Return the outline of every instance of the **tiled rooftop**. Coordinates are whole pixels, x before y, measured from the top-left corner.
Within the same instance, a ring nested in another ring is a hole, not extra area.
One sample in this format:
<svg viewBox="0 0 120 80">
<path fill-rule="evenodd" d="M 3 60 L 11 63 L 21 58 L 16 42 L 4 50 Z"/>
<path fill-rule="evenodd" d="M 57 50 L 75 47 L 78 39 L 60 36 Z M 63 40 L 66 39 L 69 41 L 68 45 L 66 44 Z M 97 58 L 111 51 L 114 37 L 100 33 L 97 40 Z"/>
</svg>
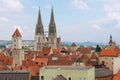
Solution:
<svg viewBox="0 0 120 80">
<path fill-rule="evenodd" d="M 102 50 L 99 56 L 103 56 L 110 57 L 117 57 L 118 56 L 118 52 L 114 49 L 105 49 L 103 50 Z"/>
</svg>

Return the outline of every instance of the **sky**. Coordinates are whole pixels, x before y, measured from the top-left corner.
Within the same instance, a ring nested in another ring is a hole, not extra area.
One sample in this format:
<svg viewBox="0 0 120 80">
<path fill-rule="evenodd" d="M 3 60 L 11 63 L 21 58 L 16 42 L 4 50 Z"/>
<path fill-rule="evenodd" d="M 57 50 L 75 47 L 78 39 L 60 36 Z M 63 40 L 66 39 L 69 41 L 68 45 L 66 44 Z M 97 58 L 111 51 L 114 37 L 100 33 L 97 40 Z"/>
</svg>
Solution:
<svg viewBox="0 0 120 80">
<path fill-rule="evenodd" d="M 39 6 L 41 12 L 42 20 L 45 31 L 48 31 L 49 22 L 50 22 L 51 7 L 53 6 L 54 11 L 54 15 L 56 24 L 57 32 L 58 37 L 61 37 L 61 40 L 64 41 L 80 42 L 89 41 L 104 43 L 108 43 L 110 34 L 112 34 L 113 40 L 117 41 L 116 42 L 116 43 L 120 43 L 120 4 L 119 6 L 120 2 L 119 0 L 0 0 L 0 40 L 10 40 L 12 39 L 12 35 L 16 28 L 19 28 L 23 36 L 22 37 L 23 40 L 34 40 L 35 34 L 35 29 L 38 17 L 38 12 Z"/>
</svg>

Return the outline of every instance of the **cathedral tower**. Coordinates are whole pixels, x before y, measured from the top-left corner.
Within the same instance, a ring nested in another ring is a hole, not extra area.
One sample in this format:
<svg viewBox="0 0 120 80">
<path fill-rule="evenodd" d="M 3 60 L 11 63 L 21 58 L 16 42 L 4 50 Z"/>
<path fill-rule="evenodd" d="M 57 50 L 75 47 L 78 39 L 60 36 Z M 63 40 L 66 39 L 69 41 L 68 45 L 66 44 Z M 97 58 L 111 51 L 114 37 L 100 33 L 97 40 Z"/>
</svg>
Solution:
<svg viewBox="0 0 120 80">
<path fill-rule="evenodd" d="M 41 51 L 43 47 L 47 47 L 56 48 L 60 46 L 60 42 L 61 42 L 60 38 L 57 38 L 56 24 L 55 23 L 54 16 L 53 7 L 51 10 L 51 14 L 50 19 L 49 28 L 47 32 L 48 32 L 48 35 L 47 36 L 45 35 L 43 26 L 40 12 L 40 8 L 38 14 L 38 19 L 35 32 L 35 50 L 40 50 Z"/>
<path fill-rule="evenodd" d="M 49 31 L 48 35 L 49 41 L 50 44 L 49 44 L 52 48 L 56 48 L 57 46 L 57 37 L 56 26 L 54 18 L 54 16 L 53 7 L 51 10 L 51 14 L 49 26 L 49 30 L 48 33 Z"/>
<path fill-rule="evenodd" d="M 39 9 L 38 16 L 38 20 L 36 25 L 35 36 L 35 50 L 42 50 L 42 45 L 44 41 L 44 30 L 41 17 L 40 8 Z"/>
</svg>

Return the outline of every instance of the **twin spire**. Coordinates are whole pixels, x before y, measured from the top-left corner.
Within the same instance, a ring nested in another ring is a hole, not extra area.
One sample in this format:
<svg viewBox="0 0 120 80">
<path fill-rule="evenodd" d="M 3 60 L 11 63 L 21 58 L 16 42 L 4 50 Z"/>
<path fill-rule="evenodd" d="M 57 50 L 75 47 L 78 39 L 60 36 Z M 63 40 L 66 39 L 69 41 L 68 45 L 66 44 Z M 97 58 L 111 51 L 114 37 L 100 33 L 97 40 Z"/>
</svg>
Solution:
<svg viewBox="0 0 120 80">
<path fill-rule="evenodd" d="M 40 8 L 39 9 L 38 16 L 38 20 L 36 26 L 35 35 L 42 34 L 40 35 L 44 35 L 44 30 L 41 17 Z"/>
<path fill-rule="evenodd" d="M 38 22 L 37 23 L 42 25 L 41 15 L 40 8 L 39 6 L 38 18 Z"/>
<path fill-rule="evenodd" d="M 40 9 L 39 7 L 38 17 L 38 21 L 37 21 L 35 35 L 41 34 L 39 35 L 44 35 L 44 30 L 43 26 L 42 21 L 40 10 Z M 53 8 L 52 6 L 51 13 L 51 14 L 49 26 L 49 31 L 47 32 L 51 33 L 51 24 L 52 26 L 52 30 L 54 28 L 55 33 L 56 31 L 56 27 L 54 19 L 54 15 Z"/>
<path fill-rule="evenodd" d="M 51 13 L 50 24 L 55 24 L 54 17 L 53 7 L 52 6 Z"/>
</svg>

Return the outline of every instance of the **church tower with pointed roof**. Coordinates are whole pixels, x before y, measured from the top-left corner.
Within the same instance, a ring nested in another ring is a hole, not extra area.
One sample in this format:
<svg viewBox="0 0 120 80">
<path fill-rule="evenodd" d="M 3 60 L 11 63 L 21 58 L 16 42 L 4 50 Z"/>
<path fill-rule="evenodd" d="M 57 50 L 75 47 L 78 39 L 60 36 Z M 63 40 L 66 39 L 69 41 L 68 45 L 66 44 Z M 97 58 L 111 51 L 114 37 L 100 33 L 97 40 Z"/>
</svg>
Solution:
<svg viewBox="0 0 120 80">
<path fill-rule="evenodd" d="M 42 46 L 44 42 L 44 30 L 41 17 L 40 9 L 39 7 L 38 17 L 37 24 L 36 24 L 35 37 L 35 50 L 42 50 Z"/>
<path fill-rule="evenodd" d="M 13 66 L 17 65 L 21 66 L 19 65 L 22 65 L 22 60 L 24 60 L 24 50 L 22 48 L 22 36 L 18 28 L 17 28 L 13 34 L 12 37 L 12 50 L 13 62 Z"/>
<path fill-rule="evenodd" d="M 112 35 L 110 33 L 110 38 L 108 46 L 110 48 L 115 48 L 116 44 L 116 42 L 112 40 Z"/>
<path fill-rule="evenodd" d="M 53 6 L 51 10 L 51 15 L 50 20 L 49 27 L 48 36 L 50 45 L 49 43 L 49 45 L 54 48 L 58 47 L 57 46 L 57 37 L 56 24 L 54 18 Z"/>
<path fill-rule="evenodd" d="M 21 44 L 21 40 L 22 36 L 18 28 L 17 28 L 13 34 L 12 37 L 12 49 L 21 49 L 22 48 Z"/>
</svg>

